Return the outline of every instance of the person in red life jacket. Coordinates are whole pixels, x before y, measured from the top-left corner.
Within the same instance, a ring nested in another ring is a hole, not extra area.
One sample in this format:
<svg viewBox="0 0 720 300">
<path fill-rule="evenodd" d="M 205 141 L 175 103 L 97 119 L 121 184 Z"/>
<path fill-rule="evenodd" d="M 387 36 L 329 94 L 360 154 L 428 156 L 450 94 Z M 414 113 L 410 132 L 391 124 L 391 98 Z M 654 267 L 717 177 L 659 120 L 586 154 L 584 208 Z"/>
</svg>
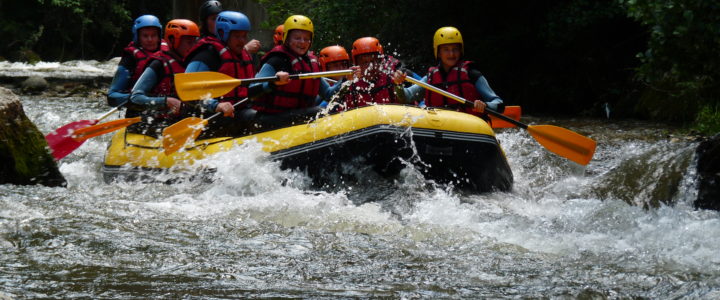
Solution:
<svg viewBox="0 0 720 300">
<path fill-rule="evenodd" d="M 152 15 L 144 15 L 139 17 L 134 21 L 132 29 L 133 39 L 126 48 L 124 48 L 122 57 L 119 63 L 109 89 L 107 96 L 107 104 L 114 107 L 126 104 L 129 100 L 131 89 L 144 70 L 151 56 L 162 49 L 167 51 L 167 46 L 161 39 L 162 26 L 158 18 Z"/>
<path fill-rule="evenodd" d="M 341 108 L 348 109 L 365 106 L 371 104 L 397 103 L 398 99 L 395 92 L 395 85 L 391 77 L 393 73 L 401 68 L 401 62 L 390 55 L 385 55 L 379 40 L 373 37 L 363 37 L 355 41 L 351 51 L 355 69 L 354 79 L 347 84 L 337 93 L 342 99 L 342 104 Z"/>
<path fill-rule="evenodd" d="M 277 46 L 282 45 L 283 38 L 284 32 L 284 26 L 285 25 L 281 24 L 277 26 L 274 31 L 273 38 L 274 46 Z"/>
<path fill-rule="evenodd" d="M 253 78 L 256 72 L 253 63 L 252 58 L 245 47 L 251 27 L 249 19 L 243 13 L 231 11 L 224 11 L 218 14 L 216 24 L 216 36 L 208 36 L 202 39 L 195 45 L 186 58 L 187 64 L 186 73 L 209 71 L 220 72 L 239 79 Z M 249 109 L 247 104 L 240 104 L 236 109 L 232 106 L 239 101 L 260 93 L 261 87 L 249 88 L 241 84 L 220 98 L 206 100 L 204 106 L 207 111 L 222 111 L 225 116 L 235 118 L 216 118 L 211 121 L 208 133 L 219 135 L 223 134 L 236 136 L 242 134 L 243 128 L 247 127 L 255 112 Z"/>
<path fill-rule="evenodd" d="M 426 107 L 442 107 L 465 112 L 480 116 L 484 119 L 489 120 L 484 111 L 486 107 L 501 112 L 505 109 L 503 100 L 491 89 L 487 81 L 474 63 L 463 59 L 464 42 L 459 30 L 453 27 L 442 27 L 436 31 L 433 41 L 433 48 L 435 56 L 439 62 L 437 66 L 429 68 L 428 74 L 420 80 L 428 83 L 473 102 L 474 107 L 467 107 L 461 103 L 415 85 L 405 89 L 400 95 L 410 101 L 421 99 L 424 95 Z M 406 74 L 397 71 L 393 76 L 394 83 L 400 84 L 404 81 Z"/>
<path fill-rule="evenodd" d="M 205 2 L 201 5 L 199 13 L 201 26 L 201 36 L 204 37 L 211 36 L 218 37 L 215 34 L 216 19 L 218 14 L 223 11 L 222 5 L 220 1 L 210 0 Z M 254 54 L 258 52 L 262 44 L 257 40 L 253 39 L 246 43 L 245 48 L 250 54 Z"/>
<path fill-rule="evenodd" d="M 138 110 L 136 114 L 144 116 L 144 122 L 138 123 L 134 126 L 129 127 L 129 131 L 138 130 L 146 134 L 150 133 L 148 128 L 164 128 L 168 122 L 173 121 L 180 115 L 182 102 L 178 99 L 174 84 L 174 75 L 185 72 L 184 58 L 195 44 L 200 35 L 199 27 L 193 21 L 182 19 L 176 19 L 168 22 L 165 29 L 165 39 L 169 44 L 169 49 L 165 51 L 160 51 L 152 55 L 148 65 L 133 88 L 130 99 L 134 107 L 141 107 L 142 111 Z"/>
<path fill-rule="evenodd" d="M 328 83 L 318 78 L 293 80 L 289 79 L 290 74 L 315 73 L 320 71 L 320 66 L 315 56 L 309 51 L 312 44 L 314 29 L 312 21 L 304 15 L 295 15 L 288 17 L 284 24 L 283 44 L 275 47 L 261 59 L 262 66 L 256 77 L 264 77 L 277 76 L 279 81 L 251 84 L 250 88 L 260 87 L 264 94 L 253 101 L 253 109 L 257 111 L 255 119 L 257 126 L 267 129 L 305 122 L 316 115 L 323 109 L 317 105 L 316 98 L 319 94 L 321 99 L 329 99 L 335 92 L 335 87 L 330 87 Z"/>
</svg>

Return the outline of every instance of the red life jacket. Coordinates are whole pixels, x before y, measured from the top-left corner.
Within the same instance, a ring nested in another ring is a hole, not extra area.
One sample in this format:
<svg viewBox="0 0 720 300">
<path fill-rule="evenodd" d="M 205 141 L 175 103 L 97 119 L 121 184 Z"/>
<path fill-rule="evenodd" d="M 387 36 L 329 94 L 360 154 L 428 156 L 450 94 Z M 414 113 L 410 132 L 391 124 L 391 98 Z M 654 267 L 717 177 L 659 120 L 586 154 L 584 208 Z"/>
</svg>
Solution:
<svg viewBox="0 0 720 300">
<path fill-rule="evenodd" d="M 469 101 L 473 101 L 480 98 L 480 94 L 475 87 L 474 82 L 471 82 L 469 75 L 469 67 L 472 61 L 465 61 L 453 67 L 449 70 L 446 78 L 443 77 L 439 67 L 433 67 L 429 68 L 427 78 L 427 83 L 456 95 L 460 96 Z M 468 107 L 457 101 L 427 90 L 425 94 L 425 103 L 427 107 L 442 107 L 449 108 L 476 115 L 481 115 L 474 111 L 472 107 Z"/>
<path fill-rule="evenodd" d="M 379 78 L 373 82 L 370 82 L 364 78 L 352 82 L 349 87 L 349 91 L 345 96 L 344 104 L 347 109 L 365 106 L 373 103 L 377 104 L 392 103 L 396 103 L 396 96 L 394 92 L 394 85 L 390 76 L 396 69 L 400 61 L 388 55 L 387 58 L 383 60 L 379 70 Z"/>
<path fill-rule="evenodd" d="M 169 52 L 160 51 L 152 55 L 150 62 L 154 59 L 161 61 L 163 63 L 164 75 L 156 85 L 151 92 L 151 95 L 156 96 L 169 96 L 177 98 L 177 93 L 174 84 L 174 75 L 176 74 L 185 72 L 185 67 L 177 56 Z"/>
<path fill-rule="evenodd" d="M 220 40 L 213 36 L 207 36 L 198 41 L 194 47 L 189 52 L 188 57 L 191 57 L 202 49 L 206 49 L 208 45 L 214 49 L 218 54 L 220 58 L 220 65 L 217 71 L 235 78 L 240 79 L 253 78 L 256 72 L 255 71 L 252 58 L 244 48 L 241 57 L 237 55 L 224 45 Z M 226 94 L 219 100 L 222 102 L 229 102 L 233 104 L 247 97 L 248 93 L 248 86 L 238 86 Z"/>
<path fill-rule="evenodd" d="M 158 51 L 152 52 L 147 51 L 140 47 L 135 46 L 135 42 L 130 42 L 123 50 L 128 54 L 135 59 L 135 69 L 131 70 L 130 87 L 131 89 L 142 74 L 149 62 L 150 58 L 153 54 L 165 51 L 169 51 L 169 47 L 164 40 L 161 40 L 160 47 Z"/>
<path fill-rule="evenodd" d="M 264 96 L 257 100 L 253 101 L 253 109 L 261 112 L 270 113 L 280 113 L 291 109 L 306 108 L 314 105 L 315 99 L 319 93 L 321 83 L 319 77 L 314 79 L 292 80 L 287 85 L 277 86 L 272 94 Z M 269 58 L 274 55 L 282 55 L 288 57 L 291 62 L 291 66 L 290 75 L 296 74 L 316 72 L 320 72 L 320 66 L 315 56 L 310 53 L 300 56 L 295 53 L 283 45 L 279 45 L 274 47 L 267 55 L 263 57 L 263 63 Z"/>
</svg>

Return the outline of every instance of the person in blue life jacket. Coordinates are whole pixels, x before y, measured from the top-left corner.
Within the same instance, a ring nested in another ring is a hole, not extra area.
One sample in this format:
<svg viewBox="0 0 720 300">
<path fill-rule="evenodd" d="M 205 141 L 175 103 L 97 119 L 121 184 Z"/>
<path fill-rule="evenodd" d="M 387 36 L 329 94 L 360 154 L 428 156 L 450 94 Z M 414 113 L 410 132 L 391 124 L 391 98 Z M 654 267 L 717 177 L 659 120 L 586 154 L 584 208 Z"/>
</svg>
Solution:
<svg viewBox="0 0 720 300">
<path fill-rule="evenodd" d="M 180 115 L 190 115 L 189 111 L 180 111 L 187 108 L 178 98 L 174 83 L 174 75 L 185 72 L 184 58 L 195 44 L 200 35 L 199 27 L 193 21 L 182 19 L 170 20 L 166 25 L 164 37 L 168 44 L 168 50 L 158 52 L 152 55 L 147 67 L 142 74 L 133 88 L 130 99 L 133 107 L 142 108 L 143 122 L 130 126 L 127 131 L 154 135 L 158 135 L 161 129 L 179 120 Z"/>
<path fill-rule="evenodd" d="M 314 35 L 314 27 L 312 22 L 308 17 L 300 15 L 294 15 L 287 18 L 284 24 L 283 43 L 275 47 L 261 59 L 262 66 L 256 77 L 264 77 L 277 76 L 279 81 L 251 84 L 250 89 L 259 88 L 263 91 L 262 95 L 252 101 L 252 107 L 256 112 L 255 119 L 256 125 L 264 129 L 269 129 L 306 122 L 316 116 L 322 109 L 315 100 L 319 95 L 321 99 L 329 99 L 335 92 L 339 84 L 332 87 L 325 81 L 319 78 L 290 80 L 289 75 L 296 74 L 320 72 L 321 68 L 316 58 L 310 51 Z"/>
<path fill-rule="evenodd" d="M 249 19 L 243 13 L 232 11 L 223 11 L 216 16 L 215 35 L 202 38 L 190 51 L 186 58 L 187 64 L 186 73 L 210 71 L 219 72 L 238 79 L 254 78 L 256 72 L 251 56 L 245 47 L 248 40 L 248 34 L 251 28 Z M 229 135 L 234 136 L 243 135 L 250 124 L 255 112 L 249 109 L 249 99 L 236 107 L 232 106 L 245 98 L 260 94 L 262 87 L 249 88 L 244 85 L 239 85 L 222 97 L 205 101 L 204 107 L 208 112 L 222 111 L 226 118 L 214 118 L 202 136 L 214 136 Z"/>
<path fill-rule="evenodd" d="M 151 56 L 158 51 L 167 50 L 167 45 L 161 40 L 162 30 L 162 26 L 158 18 L 152 15 L 144 15 L 137 18 L 133 23 L 132 31 L 133 35 L 133 40 L 123 50 L 122 56 L 116 70 L 107 95 L 107 101 L 108 105 L 115 107 L 128 104 L 131 90 L 137 80 L 144 70 Z M 133 117 L 134 112 L 129 111 L 129 117 Z"/>
<path fill-rule="evenodd" d="M 435 32 L 433 40 L 433 50 L 439 65 L 429 68 L 427 75 L 420 80 L 423 81 L 473 102 L 473 107 L 468 107 L 457 101 L 427 90 L 420 86 L 414 85 L 404 89 L 399 95 L 409 101 L 418 101 L 423 98 L 427 107 L 438 107 L 451 109 L 476 115 L 484 119 L 490 120 L 485 111 L 486 107 L 499 112 L 504 111 L 504 102 L 490 87 L 488 82 L 473 62 L 464 59 L 464 44 L 460 31 L 453 27 L 442 27 Z M 399 85 L 404 82 L 406 74 L 399 71 L 393 74 L 393 81 Z"/>
</svg>

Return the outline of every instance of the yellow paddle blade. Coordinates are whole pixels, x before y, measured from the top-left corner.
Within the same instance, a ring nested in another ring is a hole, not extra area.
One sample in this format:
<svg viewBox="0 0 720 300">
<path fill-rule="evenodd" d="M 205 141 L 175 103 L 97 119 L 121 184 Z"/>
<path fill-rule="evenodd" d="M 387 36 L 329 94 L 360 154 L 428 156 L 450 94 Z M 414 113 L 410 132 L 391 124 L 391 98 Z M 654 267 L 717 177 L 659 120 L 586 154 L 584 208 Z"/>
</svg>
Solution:
<svg viewBox="0 0 720 300">
<path fill-rule="evenodd" d="M 596 142 L 589 138 L 567 129 L 550 125 L 529 125 L 527 129 L 532 136 L 543 146 L 550 151 L 565 158 L 582 165 L 587 165 L 592 158 L 596 148 Z"/>
<path fill-rule="evenodd" d="M 141 117 L 132 118 L 120 119 L 99 124 L 79 129 L 74 131 L 72 138 L 78 141 L 83 141 L 88 139 L 94 137 L 120 129 L 136 123 L 141 121 Z"/>
<path fill-rule="evenodd" d="M 181 73 L 174 76 L 175 87 L 179 97 L 184 101 L 199 100 L 219 97 L 225 95 L 241 83 L 241 79 L 236 79 L 223 73 L 215 72 L 198 72 L 194 73 Z"/>
<path fill-rule="evenodd" d="M 207 120 L 195 117 L 188 117 L 172 125 L 165 128 L 162 133 L 163 139 L 162 141 L 165 155 L 168 155 L 177 151 L 190 141 L 194 141 L 200 134 L 205 126 L 208 122 Z"/>
</svg>

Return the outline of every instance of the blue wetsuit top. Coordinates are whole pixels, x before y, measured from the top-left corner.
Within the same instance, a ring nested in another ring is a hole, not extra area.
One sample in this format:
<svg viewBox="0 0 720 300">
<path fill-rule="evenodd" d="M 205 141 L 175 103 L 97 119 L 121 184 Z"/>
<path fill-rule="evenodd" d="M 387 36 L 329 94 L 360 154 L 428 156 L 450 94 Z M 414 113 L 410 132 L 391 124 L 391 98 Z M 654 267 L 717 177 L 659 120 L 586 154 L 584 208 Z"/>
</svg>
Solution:
<svg viewBox="0 0 720 300">
<path fill-rule="evenodd" d="M 136 63 L 134 58 L 128 54 L 124 53 L 119 64 L 118 65 L 109 89 L 107 96 L 107 102 L 109 106 L 116 107 L 126 103 L 129 99 L 130 95 L 129 92 L 132 87 L 131 84 L 131 70 L 135 70 Z"/>
</svg>

